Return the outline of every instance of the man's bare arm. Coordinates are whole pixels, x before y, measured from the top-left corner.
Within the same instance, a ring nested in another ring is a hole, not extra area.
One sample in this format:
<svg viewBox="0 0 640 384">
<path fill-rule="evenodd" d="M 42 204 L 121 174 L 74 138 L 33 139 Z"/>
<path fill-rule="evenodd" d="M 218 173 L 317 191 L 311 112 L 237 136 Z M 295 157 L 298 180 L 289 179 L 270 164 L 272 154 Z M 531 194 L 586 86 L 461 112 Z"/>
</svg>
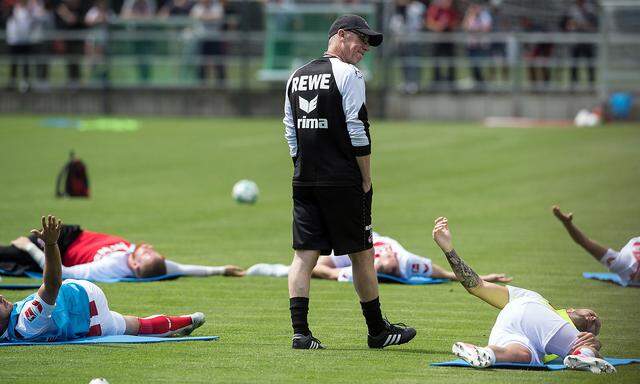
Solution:
<svg viewBox="0 0 640 384">
<path fill-rule="evenodd" d="M 43 285 L 38 289 L 38 294 L 48 305 L 54 305 L 62 282 L 62 268 L 61 257 L 57 242 L 62 226 L 62 222 L 54 216 L 48 214 L 48 217 L 42 217 L 42 230 L 32 230 L 31 233 L 37 236 L 45 242 L 45 261 L 43 271 Z"/>
<path fill-rule="evenodd" d="M 356 159 L 359 167 L 363 182 L 363 190 L 366 194 L 371 188 L 372 179 L 371 181 L 370 157 L 370 154 L 365 156 L 357 156 Z"/>
<path fill-rule="evenodd" d="M 432 233 L 435 241 L 443 251 L 457 279 L 469 293 L 498 308 L 503 308 L 509 301 L 509 292 L 507 288 L 490 282 L 483 281 L 475 271 L 464 262 L 454 249 L 451 240 L 451 234 L 448 227 L 448 219 L 441 217 L 435 220 L 435 226 Z"/>
<path fill-rule="evenodd" d="M 338 280 L 339 273 L 339 269 L 330 267 L 326 265 L 317 264 L 312 271 L 312 277 L 315 278 L 330 280 Z"/>
<path fill-rule="evenodd" d="M 593 256 L 596 260 L 600 261 L 602 257 L 606 254 L 607 248 L 590 239 L 579 230 L 572 222 L 573 217 L 573 213 L 564 214 L 557 205 L 552 208 L 554 214 L 559 221 L 561 221 L 567 231 L 573 240 Z"/>
</svg>

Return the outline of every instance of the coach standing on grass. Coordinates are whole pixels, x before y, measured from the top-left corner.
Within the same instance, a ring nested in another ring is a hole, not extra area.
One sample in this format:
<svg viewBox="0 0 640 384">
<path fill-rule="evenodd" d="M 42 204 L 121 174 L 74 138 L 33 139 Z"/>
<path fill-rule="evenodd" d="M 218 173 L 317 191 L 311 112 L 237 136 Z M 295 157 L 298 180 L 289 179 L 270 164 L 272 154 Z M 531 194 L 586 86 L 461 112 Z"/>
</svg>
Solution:
<svg viewBox="0 0 640 384">
<path fill-rule="evenodd" d="M 368 344 L 372 349 L 409 342 L 416 334 L 415 329 L 391 324 L 382 317 L 379 299 L 377 278 L 374 265 L 371 218 L 372 189 L 370 167 L 371 144 L 365 97 L 365 85 L 362 73 L 355 67 L 370 47 L 381 45 L 383 38 L 382 34 L 372 30 L 362 17 L 355 15 L 344 15 L 335 20 L 329 31 L 328 49 L 323 56 L 296 70 L 287 82 L 285 102 L 285 135 L 294 164 L 293 187 L 293 247 L 295 251 L 288 280 L 292 326 L 294 333 L 292 344 L 293 349 L 320 349 L 325 347 L 311 333 L 307 320 L 311 274 L 320 254 L 348 254 L 352 261 L 354 286 L 359 297 L 368 329 Z"/>
</svg>

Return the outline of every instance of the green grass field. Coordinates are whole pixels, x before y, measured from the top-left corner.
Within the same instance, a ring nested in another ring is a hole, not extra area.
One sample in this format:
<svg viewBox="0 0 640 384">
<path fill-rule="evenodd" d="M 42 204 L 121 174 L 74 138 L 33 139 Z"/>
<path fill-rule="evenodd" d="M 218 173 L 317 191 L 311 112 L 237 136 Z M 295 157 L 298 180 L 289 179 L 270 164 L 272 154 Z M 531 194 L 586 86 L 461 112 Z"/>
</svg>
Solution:
<svg viewBox="0 0 640 384">
<path fill-rule="evenodd" d="M 399 240 L 408 249 L 446 266 L 446 261 L 430 238 L 431 222 L 439 215 L 448 215 L 457 250 L 479 273 L 506 272 L 515 278 L 513 284 L 538 291 L 557 306 L 593 307 L 603 319 L 603 353 L 608 356 L 640 357 L 638 334 L 640 290 L 582 279 L 581 272 L 605 270 L 573 243 L 549 211 L 555 202 L 575 214 L 575 221 L 588 235 L 617 250 L 640 230 L 640 127 L 632 125 L 582 129 L 488 129 L 475 124 L 373 122 L 374 225 L 376 230 Z M 37 225 L 40 215 L 52 212 L 68 223 L 78 223 L 89 229 L 121 235 L 133 241 L 148 241 L 168 257 L 185 263 L 237 264 L 245 267 L 257 262 L 290 262 L 290 161 L 279 120 L 158 118 L 142 119 L 139 131 L 124 133 L 43 128 L 40 117 L 1 116 L 0 121 L 0 244 L 5 244 Z M 403 321 L 419 330 L 412 344 L 371 351 L 366 346 L 366 329 L 352 285 L 313 280 L 310 319 L 313 331 L 329 349 L 322 351 L 292 351 L 286 279 L 213 277 L 140 284 L 101 284 L 114 311 L 136 315 L 205 312 L 208 322 L 193 335 L 220 335 L 220 341 L 156 345 L 68 346 L 0 348 L 0 383 L 85 383 L 94 377 L 105 377 L 112 383 L 153 382 L 366 382 L 370 383 L 491 382 L 539 383 L 544 382 L 640 382 L 640 366 L 623 366 L 615 376 L 598 376 L 582 372 L 548 372 L 435 368 L 428 363 L 451 359 L 450 347 L 457 340 L 485 343 L 498 311 L 468 294 L 456 283 L 417 287 L 381 285 L 382 308 L 391 321 Z M 90 200 L 64 200 L 53 198 L 55 176 L 72 148 L 87 162 L 92 188 Z M 234 182 L 242 178 L 255 179 L 262 191 L 256 206 L 238 206 L 229 195 Z M 24 291 L 1 291 L 12 301 L 27 296 Z M 4 282 L 29 282 L 23 279 L 4 278 Z"/>
</svg>

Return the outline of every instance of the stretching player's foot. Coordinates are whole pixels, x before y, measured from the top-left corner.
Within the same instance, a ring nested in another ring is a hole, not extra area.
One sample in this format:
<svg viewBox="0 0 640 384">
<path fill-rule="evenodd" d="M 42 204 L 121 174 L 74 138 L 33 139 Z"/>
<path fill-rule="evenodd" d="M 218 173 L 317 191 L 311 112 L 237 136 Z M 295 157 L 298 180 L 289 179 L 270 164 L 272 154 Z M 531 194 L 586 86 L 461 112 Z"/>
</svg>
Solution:
<svg viewBox="0 0 640 384">
<path fill-rule="evenodd" d="M 568 368 L 577 370 L 590 371 L 597 374 L 604 373 L 612 373 L 616 372 L 615 367 L 605 360 L 600 358 L 578 355 L 567 355 L 564 360 L 564 365 Z"/>
<path fill-rule="evenodd" d="M 292 340 L 292 348 L 295 349 L 325 349 L 325 348 L 318 339 L 314 337 L 311 334 L 307 335 L 299 334 L 294 334 Z"/>
<path fill-rule="evenodd" d="M 201 312 L 197 312 L 192 314 L 188 315 L 191 319 L 191 324 L 185 326 L 169 332 L 168 336 L 174 336 L 178 337 L 183 336 L 187 336 L 193 332 L 193 331 L 201 326 L 205 323 L 205 315 Z"/>
<path fill-rule="evenodd" d="M 413 339 L 416 334 L 416 330 L 401 323 L 393 324 L 389 323 L 385 318 L 385 329 L 378 335 L 374 336 L 368 335 L 368 346 L 371 348 L 383 348 L 392 345 L 397 345 L 406 343 Z"/>
<path fill-rule="evenodd" d="M 452 347 L 452 351 L 455 355 L 468 363 L 472 366 L 478 368 L 484 368 L 492 365 L 490 352 L 486 350 L 487 348 L 479 347 L 471 344 L 460 342 L 456 342 Z"/>
</svg>

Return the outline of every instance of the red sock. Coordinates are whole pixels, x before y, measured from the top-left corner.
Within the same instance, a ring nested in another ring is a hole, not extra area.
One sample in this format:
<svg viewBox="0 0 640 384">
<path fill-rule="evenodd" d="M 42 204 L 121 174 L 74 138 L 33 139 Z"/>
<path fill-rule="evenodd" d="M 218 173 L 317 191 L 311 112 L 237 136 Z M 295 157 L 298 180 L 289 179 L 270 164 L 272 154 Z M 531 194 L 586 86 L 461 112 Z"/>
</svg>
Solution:
<svg viewBox="0 0 640 384">
<path fill-rule="evenodd" d="M 190 316 L 173 316 L 158 315 L 145 318 L 138 318 L 139 324 L 139 328 L 138 335 L 149 334 L 156 334 L 160 335 L 172 331 L 179 329 L 192 324 L 192 320 Z"/>
</svg>

